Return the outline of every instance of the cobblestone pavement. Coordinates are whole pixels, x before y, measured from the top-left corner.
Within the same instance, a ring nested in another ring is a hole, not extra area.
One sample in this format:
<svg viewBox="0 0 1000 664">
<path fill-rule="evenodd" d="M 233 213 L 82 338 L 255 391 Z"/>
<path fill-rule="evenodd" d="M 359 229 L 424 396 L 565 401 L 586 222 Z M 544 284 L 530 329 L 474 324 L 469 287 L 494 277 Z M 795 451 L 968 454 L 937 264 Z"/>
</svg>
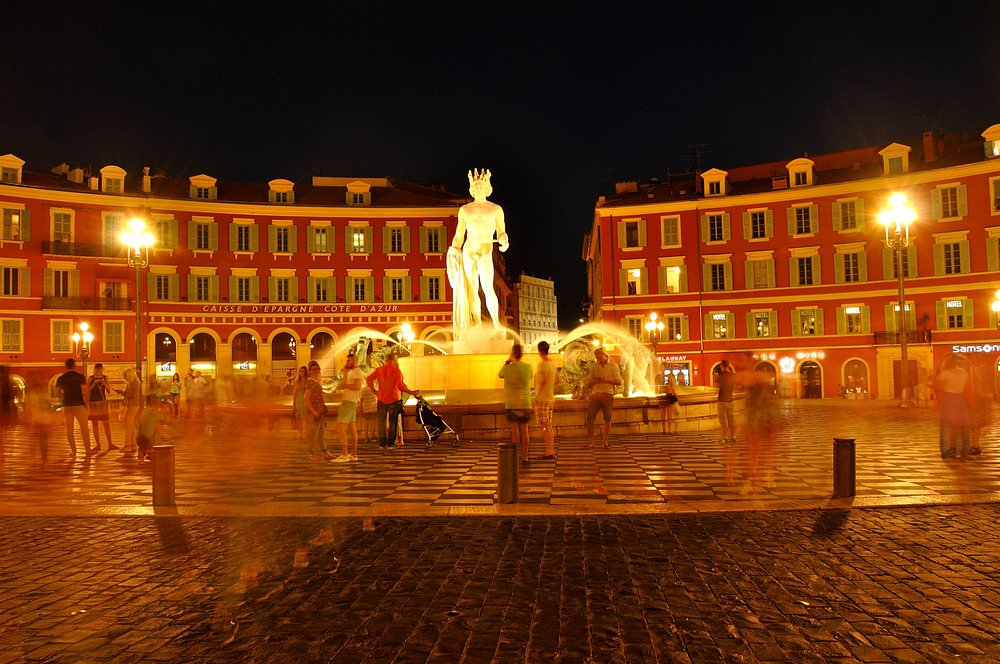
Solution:
<svg viewBox="0 0 1000 664">
<path fill-rule="evenodd" d="M 741 434 L 734 445 L 723 445 L 714 432 L 661 435 L 615 435 L 610 450 L 587 448 L 583 439 L 558 440 L 559 458 L 554 462 L 537 461 L 520 471 L 520 508 L 577 510 L 638 508 L 711 510 L 768 507 L 807 507 L 829 498 L 832 490 L 832 437 L 839 435 L 857 438 L 858 504 L 927 503 L 949 496 L 977 495 L 986 500 L 1000 491 L 1000 431 L 995 425 L 983 432 L 984 455 L 964 461 L 943 461 L 939 455 L 935 409 L 901 409 L 893 402 L 791 401 L 783 403 L 771 452 L 758 455 L 758 471 L 751 477 L 747 444 Z M 442 444 L 425 451 L 422 440 L 411 439 L 403 450 L 378 451 L 373 443 L 362 443 L 360 464 L 312 464 L 290 429 L 270 431 L 259 423 L 243 427 L 180 420 L 167 426 L 159 440 L 176 446 L 178 509 L 214 515 L 235 514 L 282 515 L 345 514 L 371 508 L 404 515 L 415 510 L 465 511 L 493 505 L 496 482 L 496 446 L 490 442 L 464 441 L 458 449 Z M 151 466 L 124 459 L 116 452 L 70 459 L 61 425 L 50 434 L 50 461 L 44 468 L 38 460 L 37 441 L 22 428 L 9 435 L 5 463 L 0 469 L 0 513 L 149 513 L 151 500 Z M 534 437 L 534 452 L 541 454 L 540 436 Z"/>
<path fill-rule="evenodd" d="M 929 507 L 669 515 L 620 515 L 559 517 L 299 518 L 112 517 L 108 518 L 8 517 L 0 520 L 0 661 L 53 662 L 213 661 L 446 662 L 711 662 L 806 661 L 993 662 L 1000 660 L 1000 553 L 996 542 L 997 504 Z"/>
</svg>

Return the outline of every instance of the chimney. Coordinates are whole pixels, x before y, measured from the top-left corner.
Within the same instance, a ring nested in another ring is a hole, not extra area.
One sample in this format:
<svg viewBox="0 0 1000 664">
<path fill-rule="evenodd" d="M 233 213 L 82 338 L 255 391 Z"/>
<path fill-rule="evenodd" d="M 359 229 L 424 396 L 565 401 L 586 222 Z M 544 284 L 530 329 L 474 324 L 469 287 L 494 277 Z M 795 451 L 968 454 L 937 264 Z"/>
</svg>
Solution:
<svg viewBox="0 0 1000 664">
<path fill-rule="evenodd" d="M 63 162 L 52 169 L 51 172 L 57 175 L 63 176 L 67 175 L 69 171 L 69 167 L 67 163 Z"/>
<path fill-rule="evenodd" d="M 638 183 L 635 179 L 631 181 L 620 181 L 615 183 L 615 192 L 617 196 L 624 193 L 637 193 L 638 189 Z"/>
<path fill-rule="evenodd" d="M 97 191 L 99 188 L 99 178 L 95 176 L 91 176 L 88 180 L 88 187 L 93 191 Z"/>
<path fill-rule="evenodd" d="M 143 167 L 142 186 L 142 192 L 148 194 L 151 192 L 151 186 L 150 167 Z"/>
<path fill-rule="evenodd" d="M 936 140 L 932 131 L 925 131 L 923 134 L 923 139 L 924 159 L 925 163 L 935 161 L 937 157 L 936 144 Z"/>
<path fill-rule="evenodd" d="M 695 170 L 694 187 L 696 196 L 702 195 L 704 190 L 704 183 L 702 177 L 702 171 L 700 167 Z"/>
</svg>

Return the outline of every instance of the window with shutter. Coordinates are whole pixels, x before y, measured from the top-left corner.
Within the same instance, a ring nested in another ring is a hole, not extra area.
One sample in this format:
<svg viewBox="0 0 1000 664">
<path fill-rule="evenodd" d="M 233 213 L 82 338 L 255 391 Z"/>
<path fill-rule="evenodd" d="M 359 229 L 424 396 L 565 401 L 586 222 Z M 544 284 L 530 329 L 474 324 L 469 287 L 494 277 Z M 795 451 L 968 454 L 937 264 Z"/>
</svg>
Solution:
<svg viewBox="0 0 1000 664">
<path fill-rule="evenodd" d="M 68 353 L 72 351 L 71 344 L 72 325 L 74 321 L 67 319 L 52 319 L 50 329 L 50 344 L 51 352 L 58 353 Z"/>
<path fill-rule="evenodd" d="M 0 325 L 0 352 L 7 353 L 18 353 L 22 352 L 22 321 L 19 319 L 3 319 Z"/>
</svg>

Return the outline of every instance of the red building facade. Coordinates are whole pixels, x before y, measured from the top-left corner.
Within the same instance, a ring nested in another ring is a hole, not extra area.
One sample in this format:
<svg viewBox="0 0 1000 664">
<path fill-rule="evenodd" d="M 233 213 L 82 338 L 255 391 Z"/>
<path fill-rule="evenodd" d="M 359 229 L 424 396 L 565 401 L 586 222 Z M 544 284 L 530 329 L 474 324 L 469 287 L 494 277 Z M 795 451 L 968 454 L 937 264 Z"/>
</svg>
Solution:
<svg viewBox="0 0 1000 664">
<path fill-rule="evenodd" d="M 145 374 L 166 378 L 193 368 L 214 378 L 260 380 L 321 358 L 331 370 L 331 351 L 361 331 L 394 336 L 407 322 L 419 339 L 448 340 L 451 326 L 451 292 L 446 279 L 445 254 L 455 232 L 458 207 L 469 199 L 439 189 L 386 178 L 315 178 L 306 186 L 282 179 L 260 184 L 221 182 L 204 174 L 181 180 L 144 173 L 136 178 L 114 165 L 92 175 L 63 165 L 50 172 L 28 171 L 19 157 L 0 156 L 0 210 L 2 218 L 0 305 L 0 362 L 8 364 L 19 382 L 49 380 L 77 349 L 70 337 L 84 321 L 95 335 L 89 362 L 103 362 L 113 376 L 136 362 L 135 298 L 142 298 L 141 355 Z M 132 217 L 142 218 L 155 239 L 138 293 L 121 237 Z"/>
<path fill-rule="evenodd" d="M 614 196 L 600 197 L 585 244 L 591 319 L 615 323 L 645 341 L 655 341 L 661 369 L 686 384 L 711 385 L 715 368 L 724 357 L 773 374 L 778 390 L 787 397 L 894 397 L 900 395 L 900 329 L 907 330 L 909 381 L 919 396 L 945 356 L 957 352 L 982 369 L 988 391 L 995 390 L 1000 346 L 996 314 L 992 309 L 1000 283 L 998 260 L 1000 237 L 1000 124 L 978 134 L 926 135 L 915 141 L 724 170 L 714 169 L 669 182 L 619 183 Z M 905 329 L 900 326 L 897 283 L 899 260 L 885 245 L 885 231 L 877 216 L 894 192 L 903 192 L 916 215 L 902 265 L 905 290 Z M 653 311 L 665 325 L 659 339 L 651 339 L 644 325 Z"/>
</svg>

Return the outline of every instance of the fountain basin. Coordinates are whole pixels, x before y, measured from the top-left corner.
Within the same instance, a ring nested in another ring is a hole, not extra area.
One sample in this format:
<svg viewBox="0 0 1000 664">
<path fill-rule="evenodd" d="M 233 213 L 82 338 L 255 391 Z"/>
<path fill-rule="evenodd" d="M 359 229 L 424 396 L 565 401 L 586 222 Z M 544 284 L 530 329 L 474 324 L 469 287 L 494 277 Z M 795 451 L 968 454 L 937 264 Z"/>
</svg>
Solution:
<svg viewBox="0 0 1000 664">
<path fill-rule="evenodd" d="M 510 429 L 502 403 L 444 403 L 439 401 L 441 395 L 428 394 L 434 410 L 466 440 L 504 441 L 510 439 Z M 612 434 L 666 434 L 666 413 L 657 397 L 616 397 L 613 402 Z M 712 431 L 719 428 L 716 405 L 718 391 L 712 388 L 678 387 L 680 414 L 676 420 L 678 432 Z M 274 402 L 258 403 L 221 403 L 215 408 L 219 416 L 236 426 L 264 426 L 265 421 L 268 428 L 285 428 L 290 425 L 291 403 Z M 557 438 L 582 438 L 586 436 L 586 400 L 558 398 L 553 413 L 553 423 Z M 404 433 L 406 440 L 419 444 L 427 439 L 414 416 L 414 403 L 411 398 L 405 408 Z M 536 441 L 541 440 L 541 431 L 536 418 L 529 424 L 530 436 Z M 734 402 L 737 418 L 741 417 L 745 408 L 745 399 L 738 395 Z M 331 419 L 336 415 L 337 403 L 330 402 Z M 603 420 L 598 416 L 595 428 L 599 432 Z"/>
<path fill-rule="evenodd" d="M 436 393 L 444 395 L 444 402 L 450 405 L 463 404 L 503 404 L 503 381 L 498 376 L 498 372 L 509 357 L 509 351 L 501 353 L 492 353 L 412 356 L 399 358 L 399 365 L 407 385 L 426 394 Z M 534 368 L 539 361 L 537 355 L 525 354 L 523 360 Z M 562 356 L 550 355 L 550 361 L 559 369 L 562 365 Z"/>
</svg>

